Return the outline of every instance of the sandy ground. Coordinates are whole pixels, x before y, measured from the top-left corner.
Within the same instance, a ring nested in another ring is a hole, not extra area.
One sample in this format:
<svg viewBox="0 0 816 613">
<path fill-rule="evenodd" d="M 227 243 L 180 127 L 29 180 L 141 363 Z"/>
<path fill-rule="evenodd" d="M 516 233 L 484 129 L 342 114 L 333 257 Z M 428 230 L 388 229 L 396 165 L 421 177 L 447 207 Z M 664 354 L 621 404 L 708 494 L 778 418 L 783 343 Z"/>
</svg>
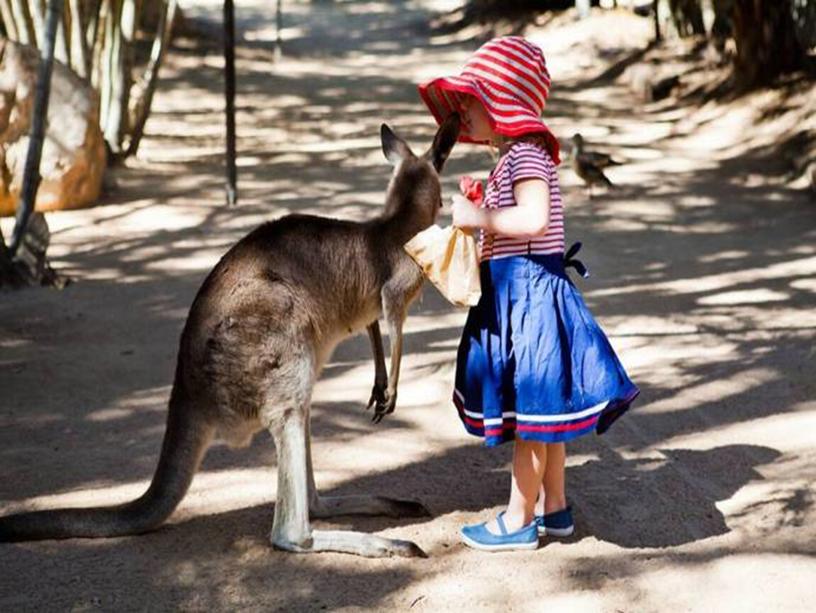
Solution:
<svg viewBox="0 0 816 613">
<path fill-rule="evenodd" d="M 563 542 L 548 540 L 534 553 L 482 554 L 467 549 L 457 541 L 457 528 L 500 511 L 508 489 L 510 445 L 489 451 L 464 433 L 450 403 L 453 358 L 465 312 L 450 307 L 429 287 L 407 323 L 407 352 L 397 412 L 375 427 L 362 410 L 374 375 L 366 338 L 358 337 L 341 345 L 315 391 L 313 434 L 318 486 L 333 493 L 371 492 L 421 499 L 434 513 L 429 519 L 343 518 L 316 526 L 349 528 L 414 540 L 430 554 L 429 560 L 365 559 L 339 554 L 299 556 L 272 551 L 268 543 L 275 497 L 275 453 L 267 434 L 242 451 L 213 447 L 189 494 L 166 527 L 151 535 L 96 541 L 77 540 L 0 546 L 0 610 L 321 610 L 325 609 L 577 611 L 811 611 L 816 571 L 814 340 L 816 325 L 816 226 L 813 205 L 799 192 L 766 177 L 774 160 L 746 144 L 754 119 L 750 107 L 642 105 L 619 82 L 598 78 L 609 65 L 647 40 L 649 21 L 613 16 L 529 30 L 548 55 L 556 84 L 548 111 L 554 131 L 566 138 L 576 129 L 629 162 L 609 174 L 622 188 L 589 201 L 566 166 L 561 173 L 568 210 L 568 240 L 582 240 L 593 277 L 578 284 L 643 394 L 633 410 L 610 433 L 570 445 L 567 492 L 576 511 L 577 535 Z M 119 187 L 96 209 L 51 215 L 54 265 L 77 280 L 64 291 L 32 290 L 0 295 L 0 510 L 121 501 L 142 492 L 156 463 L 180 330 L 198 284 L 229 245 L 260 222 L 294 210 L 358 219 L 377 214 L 389 172 L 378 147 L 378 125 L 385 119 L 420 149 L 434 132 L 413 85 L 427 76 L 454 72 L 477 43 L 471 34 L 434 35 L 428 25 L 430 14 L 450 2 L 286 3 L 285 59 L 272 63 L 273 22 L 266 2 L 239 2 L 238 105 L 241 204 L 232 210 L 223 205 L 221 86 L 219 50 L 180 41 L 168 62 L 139 156 L 115 176 Z M 449 194 L 462 173 L 487 174 L 491 161 L 483 152 L 464 146 L 455 150 L 444 182 Z M 188 12 L 219 19 L 219 3 L 210 0 Z"/>
</svg>

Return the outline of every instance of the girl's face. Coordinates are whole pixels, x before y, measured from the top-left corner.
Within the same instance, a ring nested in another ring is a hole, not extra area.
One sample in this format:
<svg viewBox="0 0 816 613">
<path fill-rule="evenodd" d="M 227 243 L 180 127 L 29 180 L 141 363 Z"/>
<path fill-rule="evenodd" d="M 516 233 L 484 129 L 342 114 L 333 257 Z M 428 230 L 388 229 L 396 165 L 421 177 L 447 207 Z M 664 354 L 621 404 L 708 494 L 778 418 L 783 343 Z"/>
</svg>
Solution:
<svg viewBox="0 0 816 613">
<path fill-rule="evenodd" d="M 465 95 L 462 103 L 461 112 L 462 118 L 466 129 L 470 136 L 476 140 L 482 140 L 491 141 L 494 136 L 490 123 L 488 115 L 480 101 L 476 98 L 470 95 Z"/>
</svg>

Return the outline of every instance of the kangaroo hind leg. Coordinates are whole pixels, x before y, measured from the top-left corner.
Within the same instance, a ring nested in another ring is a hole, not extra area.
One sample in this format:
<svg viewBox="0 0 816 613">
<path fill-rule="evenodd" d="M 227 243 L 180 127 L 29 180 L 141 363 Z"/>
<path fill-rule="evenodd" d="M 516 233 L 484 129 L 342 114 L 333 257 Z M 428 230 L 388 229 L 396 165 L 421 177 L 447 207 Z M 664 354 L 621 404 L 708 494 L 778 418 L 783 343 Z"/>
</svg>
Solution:
<svg viewBox="0 0 816 613">
<path fill-rule="evenodd" d="M 315 483 L 311 450 L 310 418 L 307 414 L 305 439 L 307 454 L 307 477 L 309 508 L 309 515 L 311 519 L 323 519 L 341 515 L 382 515 L 399 518 L 408 517 L 426 517 L 431 515 L 425 506 L 417 501 L 398 499 L 374 495 L 351 495 L 327 496 L 319 494 Z"/>
<path fill-rule="evenodd" d="M 286 407 L 276 412 L 275 419 L 270 420 L 269 428 L 274 440 L 278 457 L 278 487 L 271 541 L 276 548 L 299 553 L 326 551 L 344 552 L 367 557 L 425 557 L 424 552 L 413 542 L 385 538 L 358 532 L 312 530 L 309 520 L 309 509 L 318 499 L 310 487 L 307 431 L 309 413 L 307 400 L 302 405 Z M 330 509 L 335 506 L 334 501 L 328 499 Z M 360 509 L 359 498 L 353 506 Z"/>
</svg>

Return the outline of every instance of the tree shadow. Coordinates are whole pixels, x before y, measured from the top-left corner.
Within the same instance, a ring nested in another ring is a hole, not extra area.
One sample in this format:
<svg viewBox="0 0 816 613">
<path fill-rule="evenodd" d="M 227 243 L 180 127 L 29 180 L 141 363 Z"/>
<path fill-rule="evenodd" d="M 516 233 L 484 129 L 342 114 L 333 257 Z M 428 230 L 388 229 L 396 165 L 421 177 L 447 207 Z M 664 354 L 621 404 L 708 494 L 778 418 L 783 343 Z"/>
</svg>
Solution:
<svg viewBox="0 0 816 613">
<path fill-rule="evenodd" d="M 591 460 L 568 471 L 568 481 L 581 500 L 576 510 L 577 522 L 576 539 L 590 536 L 627 548 L 660 548 L 677 546 L 724 534 L 730 531 L 724 516 L 715 503 L 731 498 L 746 483 L 764 478 L 756 470 L 757 466 L 768 464 L 780 457 L 780 452 L 770 448 L 751 445 L 728 445 L 704 450 L 674 449 L 659 449 L 662 458 L 626 460 L 611 449 L 604 450 L 598 460 Z"/>
<path fill-rule="evenodd" d="M 240 45 L 239 122 L 242 206 L 221 209 L 220 114 L 212 110 L 222 91 L 217 50 L 175 49 L 161 87 L 177 85 L 184 98 L 168 97 L 148 123 L 145 157 L 131 161 L 93 223 L 100 233 L 85 244 L 72 243 L 70 228 L 54 234 L 68 245 L 59 262 L 80 280 L 63 292 L 28 291 L 0 300 L 0 497 L 5 504 L 52 492 L 131 483 L 152 474 L 160 445 L 179 332 L 194 294 L 210 266 L 237 238 L 262 221 L 295 210 L 358 219 L 376 214 L 391 169 L 380 163 L 375 128 L 385 118 L 418 143 L 427 144 L 434 130 L 409 80 L 355 57 L 362 43 L 369 61 L 396 61 L 400 53 L 382 42 L 411 40 L 392 28 L 368 37 L 381 18 L 373 15 L 353 31 L 338 57 L 355 62 L 333 74 L 275 72 L 268 42 L 261 40 Z M 774 151 L 759 149 L 703 167 L 651 170 L 648 178 L 588 202 L 562 171 L 569 212 L 568 238 L 584 240 L 583 258 L 594 276 L 577 284 L 625 361 L 649 349 L 652 357 L 629 370 L 643 392 L 634 409 L 606 435 L 576 441 L 569 453 L 591 458 L 567 469 L 578 525 L 573 545 L 593 537 L 625 549 L 611 556 L 580 560 L 567 583 L 577 588 L 603 585 L 601 571 L 634 578 L 649 555 L 694 566 L 739 551 L 800 551 L 795 532 L 784 532 L 787 546 L 729 542 L 702 553 L 676 548 L 729 533 L 731 524 L 769 511 L 762 501 L 725 514 L 716 504 L 763 477 L 757 466 L 776 465 L 792 455 L 766 446 L 739 443 L 689 450 L 677 438 L 719 436 L 728 429 L 793 417 L 816 392 L 812 378 L 812 328 L 805 317 L 813 305 L 813 285 L 805 263 L 815 255 L 812 210 L 801 193 L 778 185 L 751 187 L 744 175 L 768 167 Z M 384 608 L 392 595 L 431 573 L 417 561 L 373 561 L 341 556 L 295 556 L 271 551 L 266 538 L 273 517 L 270 504 L 177 521 L 154 534 L 125 539 L 31 544 L 0 548 L 0 608 L 225 608 L 320 609 L 330 598 L 349 607 Z M 459 512 L 486 513 L 505 503 L 511 446 L 486 450 L 475 444 L 453 444 L 443 429 L 458 426 L 449 403 L 415 407 L 430 427 L 402 407 L 376 430 L 362 410 L 367 396 L 350 388 L 343 400 L 316 401 L 313 410 L 317 470 L 335 468 L 328 446 L 364 446 L 386 428 L 407 440 L 419 436 L 430 450 L 420 459 L 394 469 L 360 466 L 325 490 L 326 494 L 373 493 L 421 499 L 436 519 L 409 520 L 351 517 L 316 524 L 369 531 L 394 530 L 400 537 L 417 539 L 436 559 L 463 554 L 454 532 L 422 542 L 425 530 Z M 608 135 L 608 144 L 635 161 L 638 153 L 673 154 L 673 138 L 631 133 L 632 100 L 617 83 L 589 82 L 564 83 L 549 108 L 558 126 L 583 122 Z M 428 360 L 403 372 L 403 381 L 431 379 L 452 368 L 460 328 L 441 319 L 456 312 L 429 287 L 412 314 L 432 323 L 406 333 L 406 354 L 427 354 Z M 213 447 L 204 462 L 203 473 L 276 465 L 271 437 L 261 433 L 246 450 Z M 340 346 L 322 380 L 337 383 L 353 369 L 373 369 L 367 338 L 358 337 Z M 772 489 L 786 528 L 803 529 L 813 508 L 812 492 Z M 103 236 L 157 204 L 200 221 L 156 230 L 133 223 Z M 485 168 L 489 162 L 472 150 L 458 149 L 443 178 L 446 194 L 454 191 L 456 175 Z M 444 61 L 446 52 L 474 48 L 478 41 L 437 45 L 422 30 L 417 44 L 436 51 L 416 58 L 403 53 L 400 62 Z M 291 51 L 305 60 L 324 57 L 309 32 L 292 40 Z M 673 122 L 664 105 L 639 108 L 656 126 Z M 596 103 L 576 95 L 591 85 L 602 95 Z M 187 147 L 176 159 L 161 158 L 163 147 Z M 64 586 L 56 600 L 33 586 Z M 342 27 L 328 22 L 320 36 L 338 36 Z M 383 457 L 391 461 L 403 452 L 396 443 Z M 291 25 L 309 29 L 305 17 Z M 182 119 L 182 134 L 171 130 Z"/>
<path fill-rule="evenodd" d="M 26 545 L 8 545 L 0 548 L 0 563 L 12 564 L 26 574 L 36 572 L 39 581 L 71 580 L 77 584 L 70 601 L 50 601 L 51 606 L 75 606 L 99 593 L 104 606 L 127 602 L 150 608 L 155 606 L 216 607 L 246 600 L 283 610 L 320 609 L 322 594 L 332 594 L 331 602 L 370 608 L 412 583 L 422 571 L 423 560 L 396 560 L 378 563 L 340 554 L 301 555 L 272 551 L 267 539 L 273 513 L 272 506 L 262 505 L 175 522 L 147 535 L 98 541 L 74 540 Z M 755 468 L 779 458 L 779 453 L 769 448 L 749 445 L 731 445 L 704 450 L 668 449 L 656 460 L 625 460 L 597 439 L 583 445 L 598 450 L 599 458 L 568 469 L 568 479 L 581 494 L 576 506 L 578 532 L 568 543 L 591 537 L 627 548 L 672 547 L 724 534 L 730 530 L 715 503 L 728 498 L 746 484 L 763 479 Z M 508 479 L 509 446 L 488 450 L 469 444 L 434 453 L 426 459 L 390 470 L 362 475 L 322 492 L 335 495 L 367 493 L 421 499 L 437 517 L 455 512 L 487 510 L 504 503 Z M 384 530 L 408 531 L 434 558 L 462 550 L 463 544 L 449 545 L 455 534 L 422 538 L 434 518 L 396 520 L 378 517 L 347 516 L 314 522 L 315 528 L 340 528 L 372 532 Z M 98 571 L 75 578 L 66 577 L 64 568 L 94 566 Z M 802 491 L 790 503 L 802 511 L 814 502 Z M 236 557 L 242 561 L 240 574 L 220 571 Z M 28 607 L 50 596 L 29 594 L 24 601 Z"/>
</svg>

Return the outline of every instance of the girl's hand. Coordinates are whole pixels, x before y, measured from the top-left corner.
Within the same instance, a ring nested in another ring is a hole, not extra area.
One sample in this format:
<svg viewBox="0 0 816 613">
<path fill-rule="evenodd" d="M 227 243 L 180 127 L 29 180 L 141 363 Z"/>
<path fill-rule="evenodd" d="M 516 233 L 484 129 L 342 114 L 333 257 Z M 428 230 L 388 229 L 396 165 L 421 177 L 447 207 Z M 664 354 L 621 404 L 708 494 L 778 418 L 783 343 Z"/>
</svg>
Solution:
<svg viewBox="0 0 816 613">
<path fill-rule="evenodd" d="M 483 185 L 481 181 L 476 180 L 469 176 L 464 176 L 460 178 L 459 187 L 462 194 L 472 202 L 478 205 L 483 204 L 484 192 Z"/>
<path fill-rule="evenodd" d="M 452 207 L 453 225 L 460 228 L 467 229 L 477 228 L 482 226 L 484 222 L 484 213 L 480 208 L 465 197 L 457 194 L 452 197 Z"/>
</svg>

